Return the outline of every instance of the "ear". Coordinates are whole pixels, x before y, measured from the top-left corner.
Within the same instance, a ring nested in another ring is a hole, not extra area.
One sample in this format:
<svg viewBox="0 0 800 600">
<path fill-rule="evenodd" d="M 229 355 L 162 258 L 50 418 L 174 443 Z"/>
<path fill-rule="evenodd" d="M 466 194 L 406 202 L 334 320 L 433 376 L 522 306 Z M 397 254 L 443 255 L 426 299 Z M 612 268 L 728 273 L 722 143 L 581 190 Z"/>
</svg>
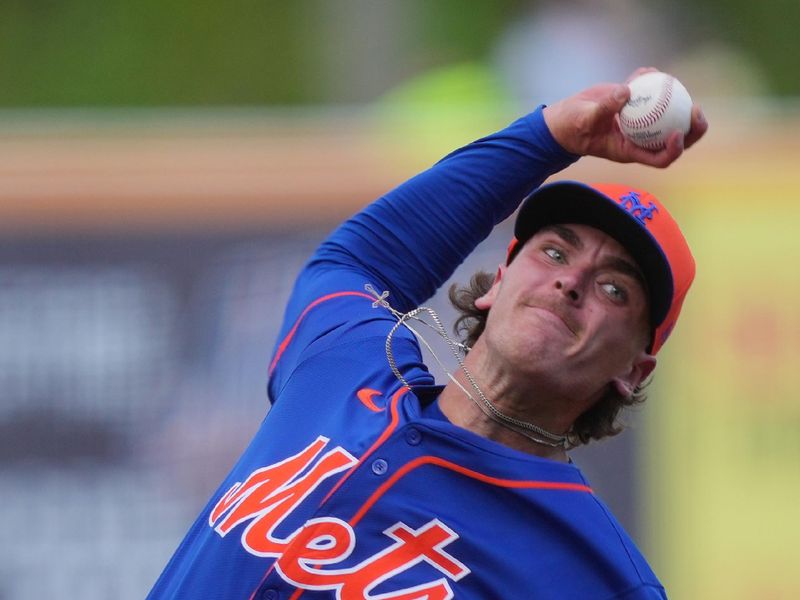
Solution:
<svg viewBox="0 0 800 600">
<path fill-rule="evenodd" d="M 616 390 L 622 395 L 629 399 L 633 394 L 635 389 L 645 381 L 655 368 L 657 362 L 656 357 L 644 351 L 643 350 L 627 372 L 622 375 L 616 377 L 611 381 Z"/>
<path fill-rule="evenodd" d="M 507 266 L 500 264 L 491 287 L 487 293 L 480 297 L 475 299 L 475 307 L 481 310 L 489 310 L 492 306 L 496 298 L 500 284 Z"/>
</svg>

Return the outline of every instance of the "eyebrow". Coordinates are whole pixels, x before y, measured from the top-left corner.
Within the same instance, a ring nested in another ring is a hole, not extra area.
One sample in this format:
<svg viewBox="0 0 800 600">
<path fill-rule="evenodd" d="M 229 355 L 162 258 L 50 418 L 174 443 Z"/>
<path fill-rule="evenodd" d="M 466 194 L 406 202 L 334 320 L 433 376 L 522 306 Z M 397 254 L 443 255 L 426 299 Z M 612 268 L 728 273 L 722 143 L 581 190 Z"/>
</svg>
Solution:
<svg viewBox="0 0 800 600">
<path fill-rule="evenodd" d="M 541 231 L 552 231 L 566 243 L 579 250 L 583 249 L 584 245 L 579 236 L 570 228 L 557 224 L 555 225 L 550 225 L 543 227 Z"/>
<path fill-rule="evenodd" d="M 646 281 L 641 271 L 638 267 L 626 260 L 620 257 L 610 257 L 606 262 L 610 268 L 633 278 L 639 282 L 645 292 L 649 294 L 649 289 Z"/>
<path fill-rule="evenodd" d="M 608 258 L 605 262 L 607 267 L 633 278 L 641 285 L 645 293 L 649 294 L 649 288 L 642 272 L 637 266 L 624 258 L 615 256 Z M 554 224 L 543 227 L 541 231 L 550 231 L 554 233 L 566 243 L 579 250 L 584 249 L 584 244 L 578 235 L 570 228 L 562 225 Z"/>
</svg>

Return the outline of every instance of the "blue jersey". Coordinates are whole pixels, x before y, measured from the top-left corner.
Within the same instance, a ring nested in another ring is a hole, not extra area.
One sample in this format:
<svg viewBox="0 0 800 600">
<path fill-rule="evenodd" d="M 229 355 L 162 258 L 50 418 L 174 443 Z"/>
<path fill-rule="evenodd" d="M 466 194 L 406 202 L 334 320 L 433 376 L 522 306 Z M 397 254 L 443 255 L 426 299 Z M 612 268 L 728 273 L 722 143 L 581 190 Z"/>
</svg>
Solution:
<svg viewBox="0 0 800 600">
<path fill-rule="evenodd" d="M 503 130 L 458 150 L 349 219 L 321 245 L 297 279 L 270 367 L 269 393 L 273 406 L 250 445 L 199 516 L 151 592 L 150 598 L 377 600 L 663 598 L 664 590 L 629 537 L 592 490 L 577 467 L 516 451 L 449 423 L 436 409 L 437 388 L 412 334 L 401 327 L 393 337 L 392 354 L 410 389 L 397 380 L 387 361 L 384 343 L 397 319 L 365 290 L 365 283 L 388 293 L 393 307 L 409 311 L 430 297 L 496 224 L 511 214 L 522 198 L 550 175 L 575 160 L 552 139 L 539 110 Z"/>
</svg>

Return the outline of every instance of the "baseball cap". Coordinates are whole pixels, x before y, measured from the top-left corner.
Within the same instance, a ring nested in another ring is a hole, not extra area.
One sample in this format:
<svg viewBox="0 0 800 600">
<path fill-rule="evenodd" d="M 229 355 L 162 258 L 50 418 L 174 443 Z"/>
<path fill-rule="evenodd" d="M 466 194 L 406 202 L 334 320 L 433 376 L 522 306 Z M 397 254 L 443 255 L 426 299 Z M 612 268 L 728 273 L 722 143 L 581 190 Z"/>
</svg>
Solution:
<svg viewBox="0 0 800 600">
<path fill-rule="evenodd" d="M 648 286 L 652 335 L 649 351 L 654 356 L 667 340 L 677 320 L 686 294 L 694 278 L 695 263 L 685 239 L 678 225 L 662 204 L 651 193 L 619 184 L 587 184 L 575 181 L 558 181 L 540 187 L 524 200 L 519 210 L 515 225 L 514 236 L 508 248 L 507 263 L 511 261 L 525 242 L 544 226 L 562 223 L 584 224 L 597 228 L 617 240 L 638 263 Z"/>
</svg>

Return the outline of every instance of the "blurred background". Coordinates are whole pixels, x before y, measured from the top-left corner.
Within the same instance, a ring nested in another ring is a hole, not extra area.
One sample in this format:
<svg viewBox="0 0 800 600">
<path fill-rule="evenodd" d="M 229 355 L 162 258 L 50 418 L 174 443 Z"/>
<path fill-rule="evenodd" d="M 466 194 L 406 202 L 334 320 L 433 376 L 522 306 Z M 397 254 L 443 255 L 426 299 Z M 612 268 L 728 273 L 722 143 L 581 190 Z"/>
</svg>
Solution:
<svg viewBox="0 0 800 600">
<path fill-rule="evenodd" d="M 796 0 L 469 0 L 230 0 L 224 3 L 141 0 L 6 0 L 0 4 L 0 483 L 4 525 L 0 530 L 0 598 L 144 598 L 198 512 L 249 440 L 269 407 L 265 393 L 268 361 L 292 278 L 315 245 L 343 218 L 461 144 L 501 127 L 521 113 L 602 80 L 621 81 L 637 66 L 652 65 L 676 75 L 703 106 L 712 127 L 705 140 L 666 172 L 585 159 L 557 177 L 620 181 L 650 189 L 671 206 L 695 252 L 699 273 L 676 334 L 664 350 L 647 405 L 630 416 L 631 429 L 618 438 L 577 451 L 573 456 L 642 548 L 673 598 L 779 599 L 800 598 L 800 401 L 800 313 L 800 235 L 795 177 L 800 156 L 800 52 L 796 52 L 800 5 Z M 495 269 L 511 231 L 505 222 L 454 276 L 463 282 L 475 268 Z M 449 314 L 439 296 L 430 303 Z"/>
</svg>

